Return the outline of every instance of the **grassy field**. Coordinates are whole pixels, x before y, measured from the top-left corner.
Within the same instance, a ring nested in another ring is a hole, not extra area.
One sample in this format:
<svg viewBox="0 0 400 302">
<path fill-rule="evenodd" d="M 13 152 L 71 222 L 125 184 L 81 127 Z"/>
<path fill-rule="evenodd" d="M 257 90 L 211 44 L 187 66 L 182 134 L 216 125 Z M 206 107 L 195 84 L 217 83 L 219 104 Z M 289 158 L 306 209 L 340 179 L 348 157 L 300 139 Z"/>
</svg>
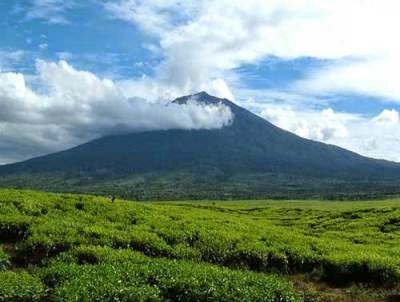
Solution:
<svg viewBox="0 0 400 302">
<path fill-rule="evenodd" d="M 79 195 L 42 193 L 30 191 L 0 190 L 0 301 L 400 301 L 400 200 L 353 202 L 285 201 L 195 202 L 143 203 L 118 200 L 114 203 L 103 197 Z"/>
</svg>

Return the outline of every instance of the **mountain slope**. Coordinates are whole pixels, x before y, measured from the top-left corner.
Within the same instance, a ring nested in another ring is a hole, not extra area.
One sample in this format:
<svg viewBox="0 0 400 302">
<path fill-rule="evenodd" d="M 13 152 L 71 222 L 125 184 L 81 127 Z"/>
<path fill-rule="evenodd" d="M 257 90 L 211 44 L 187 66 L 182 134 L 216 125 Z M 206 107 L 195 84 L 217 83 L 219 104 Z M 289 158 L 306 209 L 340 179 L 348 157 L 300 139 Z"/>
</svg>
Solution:
<svg viewBox="0 0 400 302">
<path fill-rule="evenodd" d="M 274 196 L 291 192 L 291 196 L 296 194 L 347 193 L 351 191 L 387 192 L 396 194 L 397 180 L 400 176 L 400 164 L 367 158 L 338 147 L 304 139 L 277 127 L 248 111 L 225 99 L 216 98 L 205 93 L 200 93 L 195 95 L 178 98 L 173 102 L 183 104 L 194 98 L 199 102 L 206 104 L 222 103 L 230 107 L 235 117 L 232 125 L 217 130 L 167 130 L 142 132 L 101 138 L 68 150 L 18 163 L 0 167 L 0 184 L 55 190 L 87 191 L 91 192 L 95 189 L 118 194 L 129 192 L 131 198 L 144 193 L 150 198 L 183 198 L 187 197 L 198 198 L 218 197 L 222 194 L 232 197 L 245 197 L 249 194 L 262 197 Z M 176 188 L 180 188 L 178 192 L 173 193 Z"/>
</svg>

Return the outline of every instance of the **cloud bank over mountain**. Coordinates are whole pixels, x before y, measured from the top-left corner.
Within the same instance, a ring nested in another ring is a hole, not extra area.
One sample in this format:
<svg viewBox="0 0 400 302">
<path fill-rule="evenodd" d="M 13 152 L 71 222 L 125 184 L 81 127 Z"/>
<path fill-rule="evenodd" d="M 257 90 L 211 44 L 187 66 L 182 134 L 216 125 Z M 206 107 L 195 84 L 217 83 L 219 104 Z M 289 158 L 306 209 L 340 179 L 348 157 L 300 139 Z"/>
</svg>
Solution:
<svg viewBox="0 0 400 302">
<path fill-rule="evenodd" d="M 400 43 L 395 38 L 400 21 L 396 14 L 400 6 L 399 2 L 388 0 L 378 1 L 320 1 L 302 0 L 298 1 L 284 0 L 261 1 L 257 0 L 215 1 L 204 0 L 200 1 L 121 0 L 108 2 L 104 5 L 115 17 L 138 26 L 145 32 L 158 38 L 159 43 L 152 45 L 152 50 L 161 54 L 165 58 L 156 69 L 155 77 L 151 81 L 151 85 L 158 94 L 188 93 L 198 89 L 209 89 L 213 93 L 220 96 L 243 99 L 254 93 L 260 96 L 252 100 L 258 103 L 258 113 L 279 126 L 305 137 L 345 147 L 365 155 L 400 161 L 400 145 L 396 134 L 400 129 L 400 123 L 393 123 L 395 113 L 390 107 L 382 111 L 385 119 L 390 111 L 392 123 L 377 123 L 378 117 L 356 113 L 336 112 L 325 102 L 324 97 L 345 93 L 357 95 L 362 103 L 362 96 L 379 98 L 400 102 L 397 73 L 400 68 Z M 316 67 L 304 73 L 303 77 L 290 83 L 281 91 L 268 91 L 263 95 L 243 86 L 244 75 L 237 73 L 236 68 L 248 64 L 257 64 L 263 59 L 270 56 L 286 60 L 310 58 L 324 62 L 323 67 Z M 278 102 L 269 96 L 271 92 L 296 96 L 302 100 L 301 104 L 294 104 L 287 98 L 280 98 Z M 319 103 L 310 101 L 319 97 Z M 143 81 L 134 86 L 146 85 Z M 249 94 L 242 92 L 244 87 Z M 315 109 L 322 106 L 326 108 Z"/>
<path fill-rule="evenodd" d="M 17 73 L 0 73 L 0 147 L 3 151 L 1 157 L 1 161 L 10 161 L 18 159 L 18 153 L 14 151 L 20 148 L 24 151 L 19 156 L 29 156 L 35 150 L 35 146 L 41 146 L 42 150 L 37 150 L 38 153 L 60 150 L 86 141 L 101 136 L 130 131 L 180 129 L 213 129 L 222 127 L 230 124 L 234 118 L 229 108 L 223 105 L 205 106 L 198 103 L 194 100 L 185 105 L 169 104 L 165 102 L 149 102 L 143 99 L 126 97 L 120 87 L 111 80 L 100 78 L 90 72 L 77 70 L 64 61 L 56 63 L 37 61 L 37 68 L 38 73 L 31 86 L 38 86 L 34 89 L 27 85 L 25 75 Z"/>
</svg>

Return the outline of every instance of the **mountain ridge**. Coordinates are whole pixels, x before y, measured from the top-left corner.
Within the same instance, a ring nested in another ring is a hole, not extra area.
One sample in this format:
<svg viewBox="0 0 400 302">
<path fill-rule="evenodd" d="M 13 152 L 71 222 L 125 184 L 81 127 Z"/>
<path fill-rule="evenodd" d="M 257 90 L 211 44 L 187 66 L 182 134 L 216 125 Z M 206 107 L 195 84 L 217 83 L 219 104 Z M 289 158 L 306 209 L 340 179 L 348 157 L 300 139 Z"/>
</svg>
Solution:
<svg viewBox="0 0 400 302">
<path fill-rule="evenodd" d="M 218 190 L 224 196 L 244 198 L 246 194 L 262 198 L 290 192 L 287 196 L 300 196 L 351 193 L 350 190 L 356 191 L 399 193 L 400 164 L 388 161 L 368 158 L 336 146 L 305 139 L 277 127 L 260 117 L 226 99 L 220 99 L 203 92 L 178 98 L 171 103 L 184 104 L 192 100 L 208 105 L 222 104 L 230 108 L 234 116 L 232 124 L 219 129 L 180 130 L 157 130 L 102 137 L 70 149 L 19 163 L 0 166 L 0 186 L 28 187 L 37 189 L 62 190 L 76 192 L 91 192 L 100 186 L 111 187 L 109 191 L 120 194 L 131 191 L 127 197 L 137 196 L 139 191 L 152 197 L 151 191 L 157 192 L 155 198 L 160 195 L 174 199 L 174 188 L 180 188 L 176 196 L 196 198 L 219 198 Z M 38 185 L 35 177 L 43 180 Z M 196 187 L 201 191 L 196 196 Z M 185 194 L 186 189 L 191 194 Z"/>
</svg>

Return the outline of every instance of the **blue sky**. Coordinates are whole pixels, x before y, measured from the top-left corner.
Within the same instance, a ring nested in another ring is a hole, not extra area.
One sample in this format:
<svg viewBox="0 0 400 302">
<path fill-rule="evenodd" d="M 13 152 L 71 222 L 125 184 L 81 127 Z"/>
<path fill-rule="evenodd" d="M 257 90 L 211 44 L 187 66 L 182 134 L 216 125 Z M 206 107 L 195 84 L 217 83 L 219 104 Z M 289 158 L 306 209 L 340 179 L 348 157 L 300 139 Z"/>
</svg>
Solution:
<svg viewBox="0 0 400 302">
<path fill-rule="evenodd" d="M 93 1 L 88 1 L 84 4 L 77 4 L 58 13 L 52 13 L 40 15 L 41 7 L 35 8 L 34 1 L 17 1 L 8 0 L 0 2 L 1 32 L 0 48 L 9 51 L 23 51 L 28 52 L 23 61 L 13 66 L 15 71 L 35 71 L 35 59 L 56 60 L 66 57 L 72 64 L 96 73 L 126 77 L 139 76 L 143 71 L 133 67 L 139 62 L 151 62 L 156 59 L 150 51 L 142 46 L 147 43 L 151 43 L 152 39 L 136 28 L 107 14 L 103 6 Z M 36 8 L 39 12 L 37 17 L 29 17 L 28 13 Z M 53 14 L 62 16 L 61 20 L 52 21 Z"/>
<path fill-rule="evenodd" d="M 0 2 L 0 108 L 0 164 L 63 149 L 108 133 L 123 121 L 133 130 L 138 124 L 130 121 L 130 116 L 153 129 L 158 127 L 151 119 L 160 120 L 159 115 L 173 114 L 160 119 L 174 121 L 171 125 L 161 124 L 163 128 L 177 126 L 174 113 L 136 105 L 139 101 L 154 105 L 181 95 L 205 90 L 212 94 L 229 98 L 281 127 L 307 138 L 339 145 L 368 156 L 400 161 L 400 109 L 400 91 L 397 87 L 400 57 L 397 39 L 398 18 L 394 13 L 399 5 L 394 1 L 319 1 L 284 1 L 241 0 L 232 1 L 94 0 L 85 1 L 37 0 L 5 1 Z M 61 114 L 69 112 L 78 118 L 55 122 L 48 112 Z M 216 122 L 216 116 L 206 116 L 200 111 L 202 125 L 223 124 Z M 111 118 L 100 114 L 98 108 L 100 104 L 109 108 Z M 96 95 L 96 91 L 104 92 L 104 100 Z M 19 114 L 25 111 L 30 118 L 24 119 Z M 106 121 L 100 126 L 96 122 L 99 118 Z M 121 113 L 125 105 L 128 109 Z"/>
</svg>

